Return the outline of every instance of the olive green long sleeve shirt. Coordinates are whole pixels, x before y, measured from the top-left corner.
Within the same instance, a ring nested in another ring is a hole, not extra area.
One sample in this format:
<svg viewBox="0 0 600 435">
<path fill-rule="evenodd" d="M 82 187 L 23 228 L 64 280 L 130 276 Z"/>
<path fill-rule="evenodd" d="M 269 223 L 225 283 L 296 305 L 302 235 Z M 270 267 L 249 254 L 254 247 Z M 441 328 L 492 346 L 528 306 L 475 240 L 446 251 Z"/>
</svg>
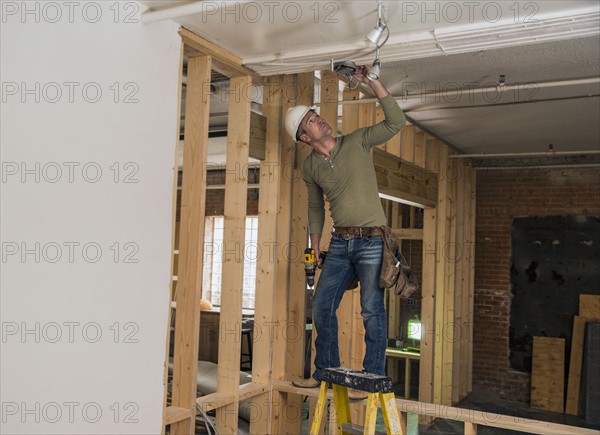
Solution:
<svg viewBox="0 0 600 435">
<path fill-rule="evenodd" d="M 308 190 L 308 210 L 310 234 L 321 234 L 324 223 L 324 194 L 330 204 L 331 216 L 335 227 L 369 226 L 368 227 L 386 225 L 386 219 L 378 193 L 377 181 L 370 150 L 374 146 L 387 142 L 402 129 L 406 122 L 404 114 L 391 95 L 379 100 L 385 116 L 383 121 L 371 127 L 360 128 L 352 133 L 337 138 L 329 160 L 313 151 L 305 160 L 303 166 L 303 178 Z"/>
</svg>

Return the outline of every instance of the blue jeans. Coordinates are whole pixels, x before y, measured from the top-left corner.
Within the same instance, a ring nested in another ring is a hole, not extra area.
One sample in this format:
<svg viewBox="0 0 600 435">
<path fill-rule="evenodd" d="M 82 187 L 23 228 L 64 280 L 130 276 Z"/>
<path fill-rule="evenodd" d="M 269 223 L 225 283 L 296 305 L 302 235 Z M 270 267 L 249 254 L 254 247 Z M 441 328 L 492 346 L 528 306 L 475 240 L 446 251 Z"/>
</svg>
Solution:
<svg viewBox="0 0 600 435">
<path fill-rule="evenodd" d="M 381 236 L 346 240 L 333 235 L 317 286 L 314 303 L 314 321 L 317 334 L 315 345 L 316 349 L 315 362 L 316 369 L 312 376 L 316 380 L 321 381 L 322 369 L 340 366 L 338 339 L 338 322 L 336 313 L 345 291 L 352 278 L 357 274 L 360 280 L 360 292 L 361 312 L 365 329 L 366 352 L 363 362 L 363 368 L 366 372 L 384 375 L 387 338 L 387 320 L 384 303 L 384 289 L 379 287 L 379 278 L 383 255 L 383 240 Z"/>
</svg>

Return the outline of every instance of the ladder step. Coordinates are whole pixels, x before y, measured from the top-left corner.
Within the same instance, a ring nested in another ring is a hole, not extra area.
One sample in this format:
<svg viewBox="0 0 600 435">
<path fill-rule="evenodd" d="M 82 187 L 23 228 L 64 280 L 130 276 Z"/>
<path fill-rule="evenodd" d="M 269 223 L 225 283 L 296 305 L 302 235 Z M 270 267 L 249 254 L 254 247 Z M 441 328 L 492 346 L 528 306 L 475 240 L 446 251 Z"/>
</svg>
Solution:
<svg viewBox="0 0 600 435">
<path fill-rule="evenodd" d="M 356 424 L 350 423 L 343 423 L 342 428 L 343 432 L 346 433 L 354 435 L 363 435 L 364 433 L 364 427 Z M 375 434 L 380 435 L 387 435 L 387 433 L 385 432 L 380 431 L 376 431 Z"/>
<path fill-rule="evenodd" d="M 323 370 L 322 380 L 328 382 L 367 392 L 379 392 L 386 393 L 393 392 L 392 382 L 390 377 L 369 373 L 342 367 L 337 367 L 335 368 L 327 368 Z"/>
</svg>

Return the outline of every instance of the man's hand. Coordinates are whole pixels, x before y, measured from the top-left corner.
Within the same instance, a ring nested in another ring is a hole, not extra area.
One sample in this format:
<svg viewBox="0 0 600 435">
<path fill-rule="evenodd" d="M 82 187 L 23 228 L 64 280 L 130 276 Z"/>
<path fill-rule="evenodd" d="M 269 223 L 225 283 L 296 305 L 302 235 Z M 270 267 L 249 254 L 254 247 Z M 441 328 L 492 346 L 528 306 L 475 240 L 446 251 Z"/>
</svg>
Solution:
<svg viewBox="0 0 600 435">
<path fill-rule="evenodd" d="M 317 266 L 321 266 L 320 251 L 319 246 L 321 235 L 319 234 L 313 233 L 315 234 L 310 234 L 311 243 L 311 247 L 312 247 L 315 253 L 316 261 Z"/>
<path fill-rule="evenodd" d="M 379 79 L 374 80 L 370 80 L 367 75 L 371 68 L 367 65 L 361 65 L 357 67 L 355 72 L 351 77 L 358 82 L 366 85 L 370 87 L 378 98 L 383 98 L 390 94 L 385 87 L 380 81 Z"/>
<path fill-rule="evenodd" d="M 370 67 L 366 65 L 359 65 L 361 66 L 357 66 L 356 70 L 352 76 L 353 79 L 360 83 L 368 85 L 370 88 L 371 84 L 371 80 L 367 77 L 368 72 L 370 71 Z"/>
</svg>

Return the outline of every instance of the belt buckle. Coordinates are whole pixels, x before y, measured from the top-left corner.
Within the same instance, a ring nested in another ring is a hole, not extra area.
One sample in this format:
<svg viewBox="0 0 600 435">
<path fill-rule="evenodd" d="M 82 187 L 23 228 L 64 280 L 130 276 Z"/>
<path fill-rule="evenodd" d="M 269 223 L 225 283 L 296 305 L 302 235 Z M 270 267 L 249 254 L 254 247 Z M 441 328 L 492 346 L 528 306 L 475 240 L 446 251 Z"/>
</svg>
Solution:
<svg viewBox="0 0 600 435">
<path fill-rule="evenodd" d="M 344 233 L 339 236 L 340 237 L 344 240 L 348 241 L 354 238 L 355 236 L 349 233 Z"/>
</svg>

